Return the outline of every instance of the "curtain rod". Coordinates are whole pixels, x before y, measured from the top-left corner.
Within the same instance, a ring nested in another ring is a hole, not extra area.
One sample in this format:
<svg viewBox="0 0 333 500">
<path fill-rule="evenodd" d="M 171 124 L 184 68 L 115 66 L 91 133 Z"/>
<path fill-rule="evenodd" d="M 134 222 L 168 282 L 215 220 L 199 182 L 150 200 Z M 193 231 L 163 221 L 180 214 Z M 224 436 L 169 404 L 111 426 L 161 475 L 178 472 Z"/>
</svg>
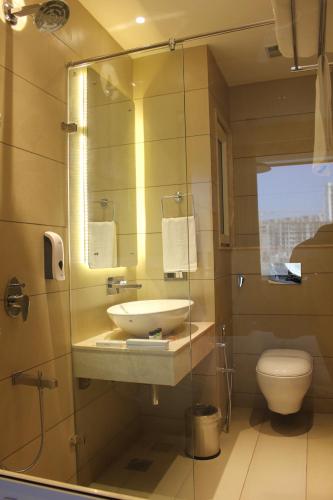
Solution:
<svg viewBox="0 0 333 500">
<path fill-rule="evenodd" d="M 215 31 L 198 34 L 180 38 L 170 38 L 169 40 L 149 45 L 143 46 L 121 51 L 111 54 L 103 55 L 71 62 L 66 65 L 69 68 L 73 68 L 89 66 L 95 63 L 102 62 L 118 57 L 133 54 L 147 50 L 151 50 L 165 47 L 169 47 L 171 50 L 175 50 L 177 44 L 189 41 L 194 41 L 202 38 L 206 38 L 221 35 L 262 27 L 273 25 L 276 23 L 274 19 L 267 20 L 261 21 L 251 24 Z"/>
</svg>

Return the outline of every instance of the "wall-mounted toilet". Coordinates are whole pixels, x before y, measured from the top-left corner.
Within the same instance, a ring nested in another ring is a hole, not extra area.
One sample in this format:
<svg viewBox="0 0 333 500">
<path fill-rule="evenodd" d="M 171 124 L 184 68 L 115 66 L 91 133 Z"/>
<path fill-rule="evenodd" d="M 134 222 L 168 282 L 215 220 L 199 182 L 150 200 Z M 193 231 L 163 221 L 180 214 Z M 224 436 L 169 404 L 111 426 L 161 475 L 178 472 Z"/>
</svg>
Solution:
<svg viewBox="0 0 333 500">
<path fill-rule="evenodd" d="M 300 410 L 303 399 L 310 386 L 312 378 L 313 366 L 312 358 L 310 354 L 304 351 L 291 349 L 270 349 L 263 352 L 258 361 L 256 369 L 257 381 L 260 388 L 267 401 L 270 410 L 284 415 L 294 413 Z"/>
</svg>

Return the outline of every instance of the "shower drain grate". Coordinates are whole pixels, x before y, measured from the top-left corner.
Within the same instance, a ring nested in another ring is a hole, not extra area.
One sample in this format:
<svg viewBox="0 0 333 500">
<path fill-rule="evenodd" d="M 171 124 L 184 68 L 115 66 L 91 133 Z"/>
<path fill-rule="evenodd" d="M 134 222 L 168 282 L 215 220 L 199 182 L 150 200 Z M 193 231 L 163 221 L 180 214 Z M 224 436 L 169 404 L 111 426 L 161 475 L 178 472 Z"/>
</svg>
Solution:
<svg viewBox="0 0 333 500">
<path fill-rule="evenodd" d="M 143 472 L 149 471 L 148 470 L 154 461 L 151 460 L 137 458 L 132 458 L 128 463 L 125 469 Z"/>
</svg>

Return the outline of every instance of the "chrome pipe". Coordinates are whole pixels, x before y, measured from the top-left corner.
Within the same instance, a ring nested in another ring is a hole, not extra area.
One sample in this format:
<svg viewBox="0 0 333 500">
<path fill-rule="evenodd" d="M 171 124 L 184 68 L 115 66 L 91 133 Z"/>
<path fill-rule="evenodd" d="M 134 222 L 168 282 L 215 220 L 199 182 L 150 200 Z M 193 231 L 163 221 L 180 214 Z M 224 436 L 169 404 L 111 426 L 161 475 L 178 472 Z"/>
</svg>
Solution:
<svg viewBox="0 0 333 500">
<path fill-rule="evenodd" d="M 293 51 L 294 65 L 296 72 L 299 67 L 298 53 L 297 46 L 296 22 L 296 11 L 295 0 L 291 0 L 290 7 L 291 22 L 292 34 L 292 41 Z"/>
<path fill-rule="evenodd" d="M 171 50 L 174 50 L 177 44 L 200 39 L 243 31 L 245 30 L 263 27 L 276 24 L 274 19 L 270 19 L 250 24 L 240 26 L 216 31 L 202 33 L 185 37 L 175 39 L 171 38 L 168 40 L 153 44 L 141 46 L 126 50 L 124 50 L 110 54 L 83 59 L 77 61 L 69 62 L 66 66 L 69 68 L 75 68 L 89 66 L 95 63 L 103 62 L 111 59 L 144 51 L 167 47 Z"/>
<path fill-rule="evenodd" d="M 54 389 L 58 387 L 58 383 L 57 379 L 43 379 L 43 376 L 41 372 L 38 372 L 38 376 L 36 377 L 20 372 L 19 372 L 12 375 L 12 385 L 21 385 L 37 387 L 41 389 L 47 388 L 48 389 Z"/>
<path fill-rule="evenodd" d="M 318 64 L 313 64 L 309 65 L 302 65 L 297 67 L 297 68 L 294 66 L 290 67 L 292 72 L 296 72 L 301 71 L 299 72 L 306 71 L 313 71 L 317 70 L 318 66 Z M 331 62 L 330 61 L 329 66 L 333 66 L 333 62 Z"/>
</svg>

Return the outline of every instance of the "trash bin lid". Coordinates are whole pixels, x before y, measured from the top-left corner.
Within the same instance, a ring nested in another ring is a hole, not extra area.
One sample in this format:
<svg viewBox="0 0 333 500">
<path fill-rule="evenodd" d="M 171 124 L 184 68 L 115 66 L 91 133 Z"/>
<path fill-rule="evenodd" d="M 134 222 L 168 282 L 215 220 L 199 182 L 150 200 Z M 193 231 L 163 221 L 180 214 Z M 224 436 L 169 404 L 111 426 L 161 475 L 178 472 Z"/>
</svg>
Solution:
<svg viewBox="0 0 333 500">
<path fill-rule="evenodd" d="M 208 416 L 216 414 L 218 412 L 217 408 L 212 405 L 196 404 L 198 405 L 193 406 L 190 410 L 193 416 Z"/>
</svg>

